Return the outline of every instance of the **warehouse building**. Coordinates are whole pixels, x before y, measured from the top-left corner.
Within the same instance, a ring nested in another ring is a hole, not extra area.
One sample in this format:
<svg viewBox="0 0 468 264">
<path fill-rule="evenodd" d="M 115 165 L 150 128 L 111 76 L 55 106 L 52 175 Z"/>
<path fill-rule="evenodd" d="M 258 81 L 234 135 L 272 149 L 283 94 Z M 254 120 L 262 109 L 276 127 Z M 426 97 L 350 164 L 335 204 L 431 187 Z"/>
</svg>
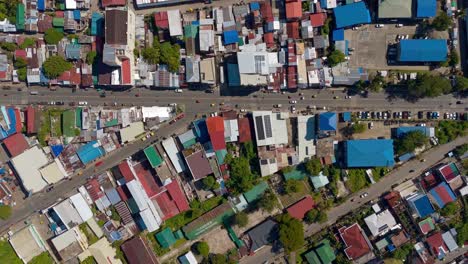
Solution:
<svg viewBox="0 0 468 264">
<path fill-rule="evenodd" d="M 398 46 L 398 61 L 404 63 L 411 63 L 434 62 L 442 62 L 446 60 L 448 52 L 447 43 L 446 39 L 409 39 L 405 40 L 401 40 Z"/>
</svg>

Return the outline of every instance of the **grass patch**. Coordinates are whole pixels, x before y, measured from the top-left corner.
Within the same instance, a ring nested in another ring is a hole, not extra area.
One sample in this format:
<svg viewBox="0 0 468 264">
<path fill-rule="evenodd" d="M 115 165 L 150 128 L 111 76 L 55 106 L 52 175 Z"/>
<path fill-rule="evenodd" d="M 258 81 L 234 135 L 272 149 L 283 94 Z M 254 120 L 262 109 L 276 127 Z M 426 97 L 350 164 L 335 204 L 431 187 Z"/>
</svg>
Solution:
<svg viewBox="0 0 468 264">
<path fill-rule="evenodd" d="M 38 133 L 38 140 L 42 146 L 47 146 L 47 141 L 50 136 L 54 137 L 62 136 L 61 116 L 64 110 L 53 108 L 51 108 L 46 110 L 41 113 L 40 120 L 41 124 Z"/>
<path fill-rule="evenodd" d="M 373 168 L 372 171 L 373 179 L 377 182 L 389 172 L 388 168 L 382 167 L 375 167 L 377 168 Z"/>
<path fill-rule="evenodd" d="M 304 186 L 304 188 L 295 193 L 283 194 L 279 195 L 280 200 L 283 206 L 286 207 L 296 202 L 303 197 L 311 192 L 311 189 L 307 181 L 308 181 L 308 178 L 301 180 L 298 182 Z"/>
<path fill-rule="evenodd" d="M 55 263 L 51 256 L 50 256 L 48 252 L 44 252 L 39 255 L 35 257 L 30 261 L 29 260 L 28 264 L 53 264 Z"/>
<path fill-rule="evenodd" d="M 90 229 L 87 224 L 88 223 L 83 223 L 79 225 L 80 230 L 84 233 L 87 238 L 89 246 L 97 242 L 99 239 Z"/>
<path fill-rule="evenodd" d="M 1 262 L 5 263 L 14 264 L 21 264 L 23 263 L 19 257 L 16 254 L 12 247 L 8 241 L 0 241 L 0 256 Z"/>
<path fill-rule="evenodd" d="M 349 169 L 348 172 L 348 179 L 346 182 L 346 187 L 353 193 L 358 191 L 366 187 L 369 183 L 366 176 L 365 171 L 364 169 Z"/>
<path fill-rule="evenodd" d="M 452 141 L 459 137 L 465 136 L 466 132 L 468 128 L 468 122 L 448 121 L 440 121 L 436 130 L 436 136 L 439 140 L 439 144 L 444 144 L 448 142 Z"/>
</svg>

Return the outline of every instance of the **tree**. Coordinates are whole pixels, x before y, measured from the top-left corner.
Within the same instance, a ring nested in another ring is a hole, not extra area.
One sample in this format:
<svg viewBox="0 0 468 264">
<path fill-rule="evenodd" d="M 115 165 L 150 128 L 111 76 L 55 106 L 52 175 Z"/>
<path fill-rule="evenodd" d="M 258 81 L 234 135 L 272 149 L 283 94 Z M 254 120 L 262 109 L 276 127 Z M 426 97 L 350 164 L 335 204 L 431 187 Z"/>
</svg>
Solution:
<svg viewBox="0 0 468 264">
<path fill-rule="evenodd" d="M 287 253 L 293 252 L 297 250 L 302 247 L 305 243 L 304 234 L 303 224 L 298 220 L 292 217 L 288 214 L 283 214 L 278 217 L 279 227 L 279 240 L 282 244 L 284 248 Z"/>
<path fill-rule="evenodd" d="M 321 35 L 328 35 L 330 32 L 330 26 L 331 18 L 327 18 L 324 23 L 324 24 L 321 29 Z"/>
<path fill-rule="evenodd" d="M 210 190 L 219 188 L 219 184 L 216 180 L 214 176 L 206 176 L 202 181 L 204 188 Z"/>
<path fill-rule="evenodd" d="M 252 159 L 255 162 L 259 162 L 256 160 L 257 156 L 253 143 L 251 142 L 253 141 L 249 141 L 242 144 L 240 150 L 241 155 L 248 159 L 251 163 Z"/>
<path fill-rule="evenodd" d="M 47 44 L 55 45 L 57 44 L 63 39 L 64 35 L 63 33 L 56 30 L 52 28 L 48 29 L 47 29 L 44 35 L 44 39 Z"/>
<path fill-rule="evenodd" d="M 25 81 L 27 77 L 27 68 L 25 67 L 21 68 L 20 68 L 17 70 L 18 78 L 20 81 Z"/>
<path fill-rule="evenodd" d="M 459 62 L 459 57 L 458 52 L 454 49 L 452 49 L 448 57 L 448 65 L 450 65 L 452 67 L 456 66 Z"/>
<path fill-rule="evenodd" d="M 258 202 L 258 206 L 267 212 L 271 213 L 277 206 L 278 204 L 277 198 L 275 194 L 269 189 L 267 189 L 259 200 Z"/>
<path fill-rule="evenodd" d="M 468 91 L 468 78 L 466 78 L 462 76 L 456 76 L 455 81 L 456 85 L 455 83 L 454 90 L 457 92 L 464 92 Z"/>
<path fill-rule="evenodd" d="M 452 89 L 450 82 L 448 79 L 441 76 L 437 76 L 428 74 L 419 74 L 416 80 L 410 80 L 407 82 L 408 88 L 408 97 L 411 99 L 417 99 L 427 97 L 436 97 L 441 95 L 450 93 Z"/>
<path fill-rule="evenodd" d="M 301 181 L 295 180 L 287 180 L 284 186 L 284 190 L 286 194 L 289 194 L 301 192 L 303 191 L 304 186 Z"/>
<path fill-rule="evenodd" d="M 441 214 L 446 217 L 455 215 L 460 209 L 457 203 L 455 202 L 449 202 L 440 210 Z"/>
<path fill-rule="evenodd" d="M 195 246 L 196 253 L 202 256 L 207 257 L 208 257 L 210 250 L 209 246 L 206 242 L 202 241 L 198 242 L 197 242 Z"/>
<path fill-rule="evenodd" d="M 468 223 L 466 222 L 465 222 L 456 229 L 457 233 L 457 242 L 461 247 L 467 240 L 468 242 Z M 465 210 L 467 210 L 466 208 Z"/>
<path fill-rule="evenodd" d="M 86 56 L 86 60 L 87 64 L 91 65 L 95 63 L 95 59 L 97 55 L 96 51 L 89 51 Z"/>
<path fill-rule="evenodd" d="M 319 210 L 315 208 L 307 212 L 306 216 L 305 217 L 306 222 L 310 224 L 311 223 L 323 223 L 327 221 L 328 220 L 328 216 L 325 210 Z"/>
<path fill-rule="evenodd" d="M 50 79 L 54 79 L 58 77 L 64 72 L 71 69 L 72 68 L 72 64 L 60 56 L 50 56 L 43 64 L 43 69 L 45 76 L 49 78 Z"/>
<path fill-rule="evenodd" d="M 468 143 L 466 143 L 462 145 L 456 147 L 454 151 L 454 154 L 459 157 L 461 156 L 468 151 Z"/>
<path fill-rule="evenodd" d="M 210 263 L 213 264 L 226 264 L 228 263 L 226 255 L 222 254 L 212 254 L 210 257 Z"/>
<path fill-rule="evenodd" d="M 4 50 L 11 52 L 15 51 L 17 47 L 15 43 L 4 42 L 0 44 L 0 47 Z"/>
<path fill-rule="evenodd" d="M 33 38 L 25 38 L 23 42 L 19 47 L 22 49 L 29 48 L 29 47 L 33 47 L 35 44 L 35 39 Z"/>
<path fill-rule="evenodd" d="M 327 60 L 329 65 L 329 66 L 333 67 L 345 61 L 346 61 L 345 56 L 345 54 L 339 50 L 333 50 L 328 56 Z"/>
<path fill-rule="evenodd" d="M 20 68 L 24 68 L 27 67 L 27 61 L 24 59 L 20 57 L 19 57 L 17 58 L 16 58 L 14 63 L 14 67 L 18 69 Z"/>
<path fill-rule="evenodd" d="M 160 60 L 160 52 L 159 50 L 152 47 L 148 48 L 146 48 L 142 50 L 142 56 L 145 61 L 151 64 L 159 64 Z"/>
<path fill-rule="evenodd" d="M 402 136 L 394 141 L 395 152 L 399 155 L 406 154 L 404 153 L 412 152 L 417 148 L 421 147 L 427 144 L 428 140 L 427 136 L 420 131 L 412 131 L 407 133 L 406 133 Z"/>
<path fill-rule="evenodd" d="M 409 243 L 408 243 L 395 250 L 392 255 L 396 259 L 401 260 L 405 260 L 410 253 L 411 253 L 413 249 L 413 245 Z"/>
<path fill-rule="evenodd" d="M 354 134 L 363 133 L 367 128 L 365 124 L 363 123 L 355 123 L 355 124 L 351 126 L 351 133 Z"/>
<path fill-rule="evenodd" d="M 231 191 L 234 194 L 239 194 L 245 192 L 249 190 L 253 187 L 253 182 L 255 179 L 255 175 L 251 171 L 249 162 L 246 158 L 241 156 L 241 157 L 233 159 L 234 158 L 227 158 L 228 163 L 230 167 L 230 178 L 227 180 L 226 185 Z"/>
<path fill-rule="evenodd" d="M 240 227 L 244 227 L 247 226 L 248 222 L 248 215 L 244 212 L 240 212 L 236 214 L 234 220 L 235 224 Z"/>
<path fill-rule="evenodd" d="M 0 205 L 0 219 L 5 220 L 9 218 L 11 216 L 12 212 L 11 207 L 6 205 Z"/>
<path fill-rule="evenodd" d="M 180 61 L 180 47 L 178 44 L 172 45 L 168 42 L 164 42 L 164 43 L 160 45 L 160 60 L 162 64 L 166 64 L 168 67 L 169 71 L 173 72 L 177 72 L 179 71 Z"/>
<path fill-rule="evenodd" d="M 380 92 L 384 86 L 385 82 L 385 81 L 384 77 L 379 74 L 377 74 L 372 80 L 368 87 L 369 90 L 373 92 Z"/>
<path fill-rule="evenodd" d="M 311 158 L 305 165 L 306 171 L 310 174 L 314 176 L 315 176 L 319 175 L 320 171 L 321 171 L 322 167 L 320 160 L 317 158 Z"/>
<path fill-rule="evenodd" d="M 439 12 L 439 13 L 433 21 L 431 25 L 435 30 L 440 31 L 445 31 L 450 27 L 452 23 L 451 18 L 445 13 L 447 12 Z"/>
</svg>

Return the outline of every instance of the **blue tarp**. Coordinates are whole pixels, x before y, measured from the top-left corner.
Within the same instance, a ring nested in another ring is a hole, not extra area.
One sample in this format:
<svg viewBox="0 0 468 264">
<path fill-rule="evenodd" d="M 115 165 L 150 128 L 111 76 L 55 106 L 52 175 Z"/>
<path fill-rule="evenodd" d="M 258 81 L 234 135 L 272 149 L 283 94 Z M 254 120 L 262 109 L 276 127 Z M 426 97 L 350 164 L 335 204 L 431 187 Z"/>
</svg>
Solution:
<svg viewBox="0 0 468 264">
<path fill-rule="evenodd" d="M 344 33 L 344 29 L 340 28 L 342 29 L 337 29 L 333 31 L 332 35 L 332 39 L 333 41 L 337 41 L 344 40 L 345 38 Z"/>
<path fill-rule="evenodd" d="M 447 43 L 445 39 L 410 39 L 406 40 L 401 40 L 399 44 L 399 50 L 398 60 L 401 62 L 441 62 L 446 60 L 448 51 L 447 47 Z"/>
<path fill-rule="evenodd" d="M 343 120 L 344 122 L 348 122 L 351 121 L 351 112 L 344 112 L 343 115 Z"/>
<path fill-rule="evenodd" d="M 332 112 L 328 112 L 324 113 L 321 113 L 319 116 L 319 130 L 322 131 L 336 131 L 337 123 L 337 117 L 336 113 Z"/>
<path fill-rule="evenodd" d="M 81 18 L 81 14 L 80 10 L 74 10 L 73 13 L 74 20 L 78 20 L 78 22 Z"/>
<path fill-rule="evenodd" d="M 339 6 L 333 9 L 335 17 L 336 24 L 336 28 L 343 28 L 361 24 L 367 24 L 371 22 L 371 19 L 369 11 L 363 1 L 350 4 Z"/>
<path fill-rule="evenodd" d="M 193 122 L 196 134 L 197 140 L 202 144 L 203 144 L 209 141 L 210 139 L 205 119 L 198 119 L 200 120 L 196 120 Z"/>
<path fill-rule="evenodd" d="M 240 78 L 239 69 L 238 64 L 229 63 L 227 64 L 228 82 L 228 86 L 232 87 L 239 86 L 241 85 Z"/>
<path fill-rule="evenodd" d="M 436 16 L 437 5 L 436 0 L 417 0 L 417 17 L 421 18 L 428 17 L 432 17 Z"/>
<path fill-rule="evenodd" d="M 251 11 L 261 10 L 260 9 L 260 4 L 257 2 L 252 2 L 251 1 L 250 6 Z"/>
<path fill-rule="evenodd" d="M 238 32 L 235 30 L 229 30 L 231 31 L 226 31 L 223 33 L 224 41 L 224 45 L 232 44 L 237 43 L 239 39 L 238 38 Z"/>
<path fill-rule="evenodd" d="M 83 163 L 86 164 L 98 158 L 103 156 L 105 153 L 104 148 L 100 147 L 97 141 L 92 141 L 79 148 L 77 151 L 78 156 Z"/>
<path fill-rule="evenodd" d="M 362 140 L 349 140 L 344 143 L 345 151 L 345 160 L 346 166 L 350 168 L 355 167 L 389 167 L 394 166 L 394 161 L 393 140 L 387 139 L 364 139 Z"/>
<path fill-rule="evenodd" d="M 37 3 L 37 10 L 43 12 L 41 11 L 45 11 L 45 0 L 38 0 Z"/>
<path fill-rule="evenodd" d="M 0 174 L 2 174 L 2 175 L 6 173 L 4 172 L 6 172 L 4 168 L 0 168 Z"/>
<path fill-rule="evenodd" d="M 60 155 L 60 154 L 63 150 L 64 149 L 63 145 L 52 145 L 51 148 L 52 152 L 55 158 L 56 157 Z"/>
</svg>

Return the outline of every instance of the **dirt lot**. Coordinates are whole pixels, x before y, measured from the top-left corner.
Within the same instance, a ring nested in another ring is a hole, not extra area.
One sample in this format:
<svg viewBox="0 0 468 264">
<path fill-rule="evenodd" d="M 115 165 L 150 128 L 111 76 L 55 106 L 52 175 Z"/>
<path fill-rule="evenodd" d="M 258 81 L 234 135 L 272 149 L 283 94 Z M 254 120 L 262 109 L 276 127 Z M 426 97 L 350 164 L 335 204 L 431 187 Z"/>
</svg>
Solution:
<svg viewBox="0 0 468 264">
<path fill-rule="evenodd" d="M 203 236 L 203 240 L 208 243 L 210 249 L 210 253 L 225 253 L 229 250 L 235 247 L 235 245 L 229 237 L 228 233 L 225 229 L 221 229 L 221 227 L 218 227 L 210 232 Z"/>
<path fill-rule="evenodd" d="M 349 64 L 352 67 L 361 67 L 372 70 L 373 69 L 394 69 L 417 70 L 429 70 L 428 66 L 413 66 L 387 65 L 387 59 L 386 57 L 388 45 L 396 42 L 397 35 L 408 35 L 411 39 L 416 31 L 416 26 L 406 26 L 398 28 L 393 24 L 385 24 L 384 28 L 376 28 L 374 24 L 361 26 L 358 30 L 349 29 L 345 31 L 345 39 L 349 41 L 349 47 L 355 49 L 350 57 Z"/>
</svg>

